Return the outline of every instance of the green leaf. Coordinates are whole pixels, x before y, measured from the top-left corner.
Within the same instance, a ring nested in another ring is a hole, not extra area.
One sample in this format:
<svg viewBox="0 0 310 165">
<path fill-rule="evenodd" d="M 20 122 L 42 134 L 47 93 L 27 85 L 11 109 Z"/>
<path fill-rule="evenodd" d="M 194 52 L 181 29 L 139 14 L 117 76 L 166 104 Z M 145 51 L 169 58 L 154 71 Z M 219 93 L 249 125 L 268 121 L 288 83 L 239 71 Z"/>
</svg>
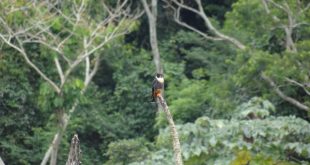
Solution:
<svg viewBox="0 0 310 165">
<path fill-rule="evenodd" d="M 215 138 L 213 135 L 209 141 L 209 143 L 212 147 L 216 146 L 217 142 L 216 138 Z"/>
<path fill-rule="evenodd" d="M 61 97 L 56 97 L 53 101 L 54 106 L 57 107 L 62 107 L 64 102 L 64 99 Z"/>
</svg>

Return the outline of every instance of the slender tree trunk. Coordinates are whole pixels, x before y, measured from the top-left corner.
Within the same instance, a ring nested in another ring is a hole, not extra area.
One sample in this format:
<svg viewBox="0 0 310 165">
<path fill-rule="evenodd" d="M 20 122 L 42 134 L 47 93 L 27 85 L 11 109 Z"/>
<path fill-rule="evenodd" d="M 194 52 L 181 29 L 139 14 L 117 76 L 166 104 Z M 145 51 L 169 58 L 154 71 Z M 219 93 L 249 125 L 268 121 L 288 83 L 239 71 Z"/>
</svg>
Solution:
<svg viewBox="0 0 310 165">
<path fill-rule="evenodd" d="M 60 144 L 63 134 L 66 120 L 65 118 L 65 114 L 64 110 L 60 108 L 56 110 L 56 115 L 58 122 L 58 130 L 53 140 L 52 144 L 51 157 L 50 161 L 50 165 L 56 165 L 57 163 L 57 157 Z M 58 97 L 62 98 L 62 93 L 60 93 L 59 92 Z"/>
<path fill-rule="evenodd" d="M 150 41 L 152 49 L 152 50 L 154 57 L 153 59 L 156 66 L 156 72 L 159 73 L 163 73 L 163 71 L 160 64 L 160 58 L 157 40 L 157 35 L 156 28 L 155 24 L 156 26 L 156 18 L 153 19 L 155 20 L 150 21 L 150 28 L 149 26 L 150 34 Z"/>
<path fill-rule="evenodd" d="M 59 147 L 62 137 L 62 134 L 60 129 L 57 134 L 56 134 L 52 144 L 52 149 L 51 154 L 50 165 L 56 165 L 57 163 L 57 158 Z"/>
<path fill-rule="evenodd" d="M 50 159 L 50 165 L 56 165 L 57 163 L 57 157 L 60 144 L 62 138 L 64 133 L 65 132 L 69 122 L 71 114 L 73 113 L 78 105 L 78 100 L 76 100 L 74 104 L 71 108 L 68 116 L 66 113 L 62 113 L 59 117 L 59 129 L 55 135 L 51 145 L 50 144 L 49 148 L 45 154 L 45 155 L 41 163 L 41 165 L 46 165 L 48 161 L 49 157 Z M 82 92 L 82 96 L 84 92 L 86 88 L 84 88 Z"/>
<path fill-rule="evenodd" d="M 287 27 L 285 28 L 284 28 L 286 36 L 286 41 L 285 39 L 286 45 L 286 50 L 291 52 L 295 52 L 296 54 L 297 50 L 296 47 L 292 38 L 292 33 L 293 33 L 291 28 Z"/>
<path fill-rule="evenodd" d="M 156 22 L 157 20 L 157 0 L 152 0 L 151 4 L 151 8 L 149 8 L 147 3 L 146 0 L 142 0 L 144 8 L 146 11 L 148 18 L 149 26 L 150 38 L 150 42 L 152 50 L 153 58 L 155 65 L 157 74 L 158 73 L 163 73 L 163 70 L 160 61 L 160 55 L 157 40 Z"/>
</svg>

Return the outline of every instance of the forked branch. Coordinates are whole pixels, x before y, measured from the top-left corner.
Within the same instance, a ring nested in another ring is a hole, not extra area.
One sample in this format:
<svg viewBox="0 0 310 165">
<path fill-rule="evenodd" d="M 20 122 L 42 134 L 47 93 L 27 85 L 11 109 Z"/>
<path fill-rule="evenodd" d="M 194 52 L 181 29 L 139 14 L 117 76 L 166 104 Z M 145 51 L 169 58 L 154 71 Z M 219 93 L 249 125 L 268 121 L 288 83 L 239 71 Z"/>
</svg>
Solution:
<svg viewBox="0 0 310 165">
<path fill-rule="evenodd" d="M 266 12 L 272 18 L 275 23 L 279 24 L 279 27 L 283 29 L 285 33 L 285 46 L 287 51 L 293 52 L 297 52 L 297 49 L 294 42 L 293 37 L 293 32 L 294 30 L 302 25 L 309 25 L 309 23 L 303 22 L 298 21 L 298 19 L 303 13 L 309 9 L 310 5 L 310 3 L 308 3 L 305 7 L 298 9 L 298 12 L 296 12 L 289 6 L 287 2 L 282 3 L 278 2 L 276 2 L 273 0 L 261 0 L 261 1 Z M 287 15 L 287 21 L 283 23 L 280 22 L 280 20 L 277 15 L 271 15 L 270 9 L 271 11 L 272 7 L 279 10 Z"/>
<path fill-rule="evenodd" d="M 310 91 L 306 89 L 308 88 L 306 86 L 305 83 L 301 83 L 296 81 L 296 80 L 291 79 L 287 77 L 285 79 L 286 81 L 291 83 L 302 88 L 306 94 L 310 96 Z"/>
</svg>

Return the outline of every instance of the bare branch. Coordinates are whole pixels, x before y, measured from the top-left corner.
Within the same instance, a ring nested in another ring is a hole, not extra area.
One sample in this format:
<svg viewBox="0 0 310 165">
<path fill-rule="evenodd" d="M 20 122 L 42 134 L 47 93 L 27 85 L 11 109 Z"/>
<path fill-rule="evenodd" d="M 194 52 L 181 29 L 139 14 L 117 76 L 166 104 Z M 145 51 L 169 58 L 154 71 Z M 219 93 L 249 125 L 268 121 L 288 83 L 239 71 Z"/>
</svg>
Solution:
<svg viewBox="0 0 310 165">
<path fill-rule="evenodd" d="M 85 83 L 87 86 L 89 83 L 93 78 L 98 70 L 100 63 L 100 56 L 96 56 L 95 59 L 95 63 L 93 68 L 89 75 L 87 82 L 86 80 Z"/>
<path fill-rule="evenodd" d="M 275 91 L 278 95 L 280 97 L 284 100 L 290 103 L 300 109 L 308 112 L 310 111 L 309 107 L 296 100 L 295 99 L 285 95 L 277 86 L 273 80 L 264 74 L 262 72 L 261 76 L 264 80 L 268 82 L 269 84 Z"/>
<path fill-rule="evenodd" d="M 269 12 L 267 1 L 268 2 L 276 8 L 282 10 L 285 14 L 286 12 L 287 16 L 288 22 L 284 24 L 281 24 L 281 28 L 282 26 L 286 35 L 285 44 L 286 50 L 292 52 L 297 52 L 297 49 L 293 40 L 292 34 L 294 29 L 303 24 L 297 23 L 296 24 L 296 20 L 294 14 L 287 3 L 288 2 L 284 2 L 284 4 L 280 4 L 275 2 L 272 0 L 262 0 L 263 5 L 267 14 L 270 14 L 270 10 Z M 280 19 L 277 16 L 273 15 L 272 14 L 272 18 L 275 22 L 279 22 Z"/>
<path fill-rule="evenodd" d="M 65 83 L 64 82 L 64 76 L 62 68 L 59 62 L 59 60 L 56 56 L 54 59 L 54 60 L 57 70 L 58 73 L 61 81 L 61 84 Z"/>
<path fill-rule="evenodd" d="M 89 79 L 90 69 L 90 62 L 89 57 L 86 57 L 85 60 L 85 80 Z"/>
<path fill-rule="evenodd" d="M 0 38 L 8 45 L 18 51 L 24 58 L 28 65 L 34 69 L 38 74 L 52 86 L 57 93 L 61 92 L 60 91 L 60 88 L 50 79 L 33 63 L 32 63 L 23 47 L 20 47 L 16 46 L 15 44 L 11 43 L 10 39 L 5 38 L 3 34 L 0 34 Z M 17 37 L 15 37 L 20 46 L 22 46 L 21 43 Z M 10 37 L 11 39 L 11 36 Z"/>
<path fill-rule="evenodd" d="M 301 22 L 299 23 L 295 23 L 293 26 L 293 28 L 295 28 L 299 27 L 303 25 L 308 25 L 309 27 L 310 23 L 305 22 Z"/>
<path fill-rule="evenodd" d="M 181 8 L 178 8 L 178 10 L 177 8 L 175 12 L 174 10 L 174 20 L 179 24 L 197 33 L 203 37 L 209 40 L 219 41 L 224 39 L 221 38 L 218 38 L 210 36 L 203 32 L 197 29 L 192 26 L 191 26 L 186 23 L 182 21 L 181 22 L 180 14 Z"/>
<path fill-rule="evenodd" d="M 307 11 L 310 7 L 310 1 L 305 8 L 299 11 L 298 15 L 299 13 L 299 15 L 302 14 Z"/>
<path fill-rule="evenodd" d="M 270 14 L 270 11 L 267 4 L 266 0 L 261 0 L 262 3 L 267 14 Z"/>
<path fill-rule="evenodd" d="M 302 90 L 304 90 L 306 94 L 310 96 L 310 91 L 307 90 L 305 86 L 305 85 L 302 84 L 292 79 L 286 77 L 285 80 L 300 87 L 304 89 Z"/>
<path fill-rule="evenodd" d="M 58 47 L 55 47 L 49 43 L 38 38 L 39 39 L 32 38 L 32 39 L 30 38 L 22 42 L 27 43 L 37 43 L 43 45 L 52 50 L 58 53 L 62 58 L 63 59 L 65 60 L 68 65 L 71 65 L 72 61 L 71 63 L 71 60 L 66 57 L 60 48 L 61 47 L 56 46 Z"/>
<path fill-rule="evenodd" d="M 283 6 L 277 3 L 272 0 L 266 0 L 269 2 L 274 6 L 283 11 L 287 13 L 288 12 L 286 8 Z"/>
<path fill-rule="evenodd" d="M 198 7 L 198 9 L 188 6 L 185 4 L 184 4 L 183 0 L 164 0 L 168 6 L 174 10 L 175 14 L 175 21 L 182 26 L 183 26 L 201 35 L 207 39 L 214 40 L 224 40 L 229 42 L 233 44 L 240 49 L 244 50 L 247 47 L 244 45 L 239 41 L 235 38 L 228 36 L 222 33 L 215 28 L 208 17 L 204 11 L 201 1 L 202 0 L 195 0 L 196 3 Z M 204 33 L 189 25 L 183 22 L 180 17 L 180 12 L 182 9 L 190 11 L 196 14 L 202 18 L 206 26 L 215 37 L 211 37 L 205 33 Z"/>
</svg>

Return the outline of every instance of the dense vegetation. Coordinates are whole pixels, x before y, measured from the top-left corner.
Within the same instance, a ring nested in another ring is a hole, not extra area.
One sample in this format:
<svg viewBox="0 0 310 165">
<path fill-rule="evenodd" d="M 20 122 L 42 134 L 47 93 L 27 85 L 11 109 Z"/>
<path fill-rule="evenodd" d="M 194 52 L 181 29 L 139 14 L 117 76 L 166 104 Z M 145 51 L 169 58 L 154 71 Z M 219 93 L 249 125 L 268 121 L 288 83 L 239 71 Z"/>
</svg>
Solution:
<svg viewBox="0 0 310 165">
<path fill-rule="evenodd" d="M 204 0 L 202 4 L 204 10 L 215 28 L 225 34 L 235 38 L 245 45 L 245 49 L 241 49 L 227 41 L 209 40 L 197 33 L 176 23 L 173 16 L 173 11 L 165 6 L 165 2 L 159 1 L 157 24 L 159 48 L 165 75 L 165 97 L 178 128 L 181 142 L 183 159 L 186 165 L 214 164 L 250 165 L 271 164 L 285 165 L 310 164 L 310 21 L 310 3 L 306 0 L 224 0 Z M 69 38 L 62 48 L 65 55 L 72 59 L 83 50 L 83 38 L 95 31 L 93 25 L 110 14 L 95 0 L 85 0 L 86 8 L 80 24 L 74 26 L 57 14 L 41 6 L 27 9 L 22 8 L 35 2 L 20 0 L 15 1 L 3 0 L 0 5 L 0 48 L 0 156 L 8 165 L 27 164 L 40 164 L 59 127 L 57 115 L 64 113 L 70 114 L 69 109 L 78 101 L 77 109 L 73 112 L 60 144 L 57 164 L 64 164 L 67 158 L 70 140 L 76 132 L 80 137 L 83 164 L 105 164 L 109 165 L 122 164 L 174 164 L 169 130 L 165 116 L 150 99 L 151 86 L 155 71 L 149 41 L 148 20 L 145 14 L 133 21 L 128 18 L 120 19 L 106 26 L 98 37 L 94 38 L 94 46 L 100 45 L 104 35 L 112 34 L 114 29 L 121 30 L 126 28 L 126 34 L 115 39 L 94 52 L 89 64 L 95 66 L 94 61 L 100 56 L 100 64 L 97 72 L 84 94 L 80 95 L 83 90 L 84 64 L 78 65 L 72 72 L 59 93 L 27 64 L 21 53 L 5 42 L 7 35 L 12 34 L 11 43 L 19 43 L 18 34 L 9 33 L 7 26 L 21 33 L 41 19 L 48 19 L 47 23 L 51 23 L 50 33 L 59 34 L 60 38 Z M 54 62 L 57 52 L 49 50 L 46 46 L 38 43 L 26 43 L 22 46 L 31 59 L 52 81 L 56 81 L 58 77 Z M 182 10 L 181 15 L 183 21 L 206 34 L 212 33 L 205 25 L 202 19 L 192 12 Z M 70 15 L 69 7 L 72 2 L 64 0 L 58 7 L 66 14 Z M 187 6 L 197 7 L 195 1 L 185 1 Z M 133 1 L 132 8 L 140 8 L 138 1 Z M 117 5 L 110 1 L 109 6 Z M 75 0 L 77 4 L 85 1 Z"/>
</svg>

